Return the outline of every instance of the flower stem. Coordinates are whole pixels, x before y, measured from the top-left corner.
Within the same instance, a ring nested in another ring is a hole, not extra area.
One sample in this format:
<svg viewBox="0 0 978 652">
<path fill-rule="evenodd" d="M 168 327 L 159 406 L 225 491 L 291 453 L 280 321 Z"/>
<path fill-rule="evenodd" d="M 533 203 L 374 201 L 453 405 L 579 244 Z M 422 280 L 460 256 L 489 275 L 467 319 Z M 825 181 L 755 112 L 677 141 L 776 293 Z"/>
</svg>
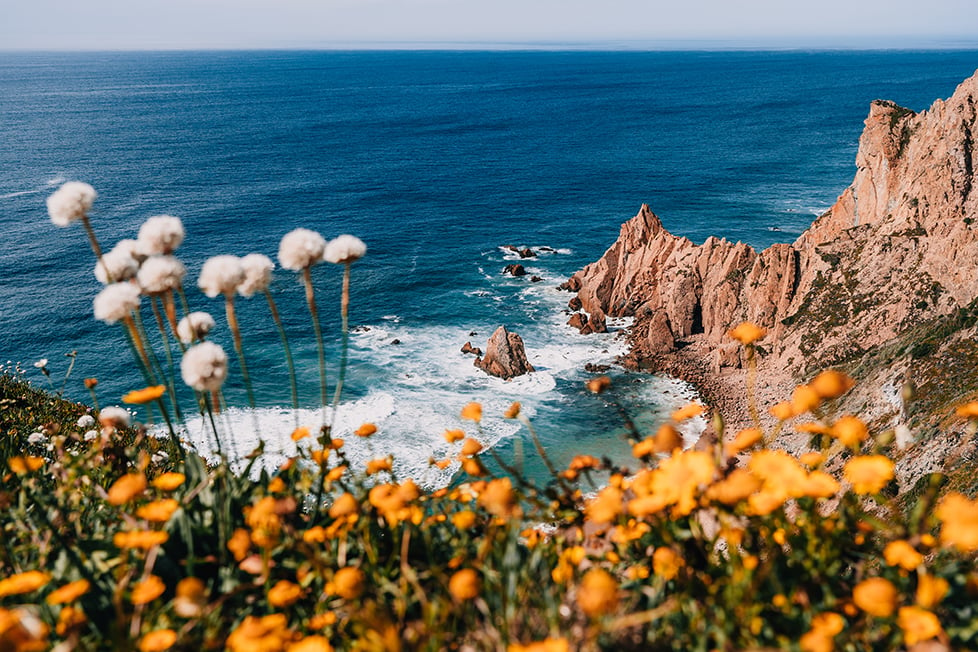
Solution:
<svg viewBox="0 0 978 652">
<path fill-rule="evenodd" d="M 347 262 L 344 266 L 344 271 L 341 298 L 341 329 L 342 337 L 340 365 L 333 399 L 330 431 L 334 429 L 340 399 L 343 387 L 348 356 L 349 331 L 348 324 L 351 264 Z"/>
<path fill-rule="evenodd" d="M 278 330 L 285 354 L 289 375 L 292 402 L 295 424 L 298 428 L 299 423 L 298 400 L 298 394 L 296 377 L 293 359 L 287 336 L 276 305 L 270 291 L 266 288 L 264 292 L 273 319 Z"/>
<path fill-rule="evenodd" d="M 311 267 L 304 268 L 302 277 L 305 289 L 306 299 L 312 320 L 313 327 L 317 343 L 319 371 L 320 377 L 320 398 L 323 422 L 325 423 L 325 417 L 328 400 L 325 359 L 325 353 L 324 344 L 321 327 L 316 306 L 314 290 L 311 275 Z"/>
<path fill-rule="evenodd" d="M 97 259 L 98 264 L 102 265 L 106 275 L 106 279 L 109 283 L 113 283 L 114 279 L 103 259 L 103 254 L 98 241 L 87 215 L 83 215 L 81 219 L 90 243 L 92 249 Z"/>
</svg>

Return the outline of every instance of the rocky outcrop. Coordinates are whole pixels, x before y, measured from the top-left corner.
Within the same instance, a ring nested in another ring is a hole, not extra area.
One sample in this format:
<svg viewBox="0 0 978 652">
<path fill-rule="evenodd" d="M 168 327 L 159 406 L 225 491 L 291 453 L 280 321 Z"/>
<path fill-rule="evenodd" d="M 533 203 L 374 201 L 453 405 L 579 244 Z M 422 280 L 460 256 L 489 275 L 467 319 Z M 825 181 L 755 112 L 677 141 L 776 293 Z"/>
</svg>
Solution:
<svg viewBox="0 0 978 652">
<path fill-rule="evenodd" d="M 473 354 L 478 357 L 482 357 L 483 353 L 481 349 L 472 345 L 471 342 L 468 341 L 461 347 L 460 352 L 464 354 Z"/>
<path fill-rule="evenodd" d="M 534 371 L 533 366 L 527 361 L 523 340 L 518 334 L 507 331 L 504 326 L 500 326 L 489 338 L 484 357 L 477 357 L 474 364 L 489 374 L 506 380 Z"/>
<path fill-rule="evenodd" d="M 525 267 L 521 264 L 511 264 L 505 266 L 503 270 L 503 274 L 508 274 L 514 277 L 521 277 L 526 275 Z"/>
<path fill-rule="evenodd" d="M 765 364 L 800 375 L 810 370 L 853 360 L 925 321 L 945 317 L 971 304 L 978 296 L 978 189 L 975 137 L 978 75 L 963 82 L 951 97 L 918 114 L 884 100 L 872 103 L 858 147 L 856 176 L 834 205 L 792 244 L 779 244 L 759 252 L 744 244 L 711 237 L 699 245 L 669 233 L 647 205 L 622 226 L 618 239 L 599 260 L 576 273 L 563 287 L 575 291 L 583 311 L 636 318 L 630 334 L 634 361 L 641 364 L 695 343 L 693 349 L 714 369 L 740 366 L 739 356 L 726 348 L 726 331 L 747 319 L 770 329 L 764 344 Z"/>
</svg>

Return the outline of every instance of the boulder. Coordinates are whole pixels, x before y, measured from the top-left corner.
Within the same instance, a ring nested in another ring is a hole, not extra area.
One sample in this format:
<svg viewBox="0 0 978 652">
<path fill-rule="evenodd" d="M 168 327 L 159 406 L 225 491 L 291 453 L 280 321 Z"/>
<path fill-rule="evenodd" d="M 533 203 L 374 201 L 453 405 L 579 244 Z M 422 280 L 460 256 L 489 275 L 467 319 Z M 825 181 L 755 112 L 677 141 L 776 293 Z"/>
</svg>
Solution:
<svg viewBox="0 0 978 652">
<path fill-rule="evenodd" d="M 489 338 L 485 352 L 485 356 L 476 358 L 474 364 L 488 374 L 505 379 L 510 379 L 534 371 L 534 369 L 527 359 L 523 340 L 518 334 L 507 331 L 504 326 L 500 326 Z"/>
<path fill-rule="evenodd" d="M 462 347 L 460 351 L 464 354 L 473 354 L 480 358 L 483 354 L 482 349 L 477 347 L 473 347 L 471 343 L 467 341 Z"/>
<path fill-rule="evenodd" d="M 579 331 L 583 331 L 588 322 L 588 318 L 587 314 L 579 312 L 574 312 L 566 323 Z"/>
<path fill-rule="evenodd" d="M 526 275 L 526 271 L 523 265 L 518 263 L 508 265 L 503 269 L 503 273 L 512 275 L 514 277 L 521 277 Z"/>
</svg>

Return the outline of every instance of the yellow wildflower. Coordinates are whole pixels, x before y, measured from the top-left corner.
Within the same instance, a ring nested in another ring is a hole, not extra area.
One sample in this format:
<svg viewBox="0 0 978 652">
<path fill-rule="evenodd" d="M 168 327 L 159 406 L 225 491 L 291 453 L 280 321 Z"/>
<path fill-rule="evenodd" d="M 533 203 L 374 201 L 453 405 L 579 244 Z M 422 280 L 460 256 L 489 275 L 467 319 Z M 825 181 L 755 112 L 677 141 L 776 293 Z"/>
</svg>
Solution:
<svg viewBox="0 0 978 652">
<path fill-rule="evenodd" d="M 289 645 L 286 652 L 333 652 L 334 648 L 330 644 L 328 639 L 323 636 L 316 635 L 305 637 L 298 641 Z"/>
<path fill-rule="evenodd" d="M 658 453 L 671 453 L 677 449 L 682 449 L 683 445 L 683 440 L 681 434 L 672 424 L 666 423 L 659 427 L 654 437 L 654 450 Z"/>
<path fill-rule="evenodd" d="M 973 401 L 957 407 L 955 411 L 957 416 L 967 418 L 978 418 L 978 401 Z"/>
<path fill-rule="evenodd" d="M 469 456 L 475 455 L 483 450 L 483 445 L 477 440 L 473 438 L 466 438 L 462 445 L 461 452 L 462 455 Z"/>
<path fill-rule="evenodd" d="M 699 415 L 702 414 L 705 408 L 700 404 L 694 402 L 672 412 L 671 417 L 672 421 L 680 422 Z"/>
<path fill-rule="evenodd" d="M 818 374 L 808 385 L 823 399 L 831 399 L 839 397 L 847 392 L 855 385 L 855 381 L 847 375 L 841 372 L 833 370 L 827 370 Z"/>
<path fill-rule="evenodd" d="M 33 570 L 12 575 L 4 579 L 0 580 L 0 598 L 12 595 L 16 595 L 33 592 L 48 584 L 51 578 L 49 574 L 37 570 Z"/>
<path fill-rule="evenodd" d="M 247 529 L 239 528 L 232 533 L 232 537 L 228 540 L 227 547 L 234 557 L 236 561 L 241 561 L 248 556 L 251 544 L 251 539 Z"/>
<path fill-rule="evenodd" d="M 973 552 L 978 550 L 978 498 L 970 500 L 960 493 L 950 492 L 942 499 L 937 508 L 936 514 L 942 525 L 940 536 L 941 543 L 946 546 L 953 546 L 963 552 Z"/>
<path fill-rule="evenodd" d="M 167 533 L 163 531 L 145 530 L 135 530 L 131 531 L 117 532 L 113 537 L 113 542 L 115 546 L 121 549 L 140 549 L 147 550 L 157 545 L 161 545 L 167 541 L 169 537 Z"/>
<path fill-rule="evenodd" d="M 302 596 L 302 588 L 298 585 L 283 579 L 278 581 L 275 585 L 270 588 L 267 595 L 268 601 L 272 606 L 282 608 L 287 607 L 295 603 Z"/>
<path fill-rule="evenodd" d="M 817 409 L 821 402 L 821 398 L 814 389 L 807 385 L 798 385 L 793 392 L 791 401 L 792 409 L 794 415 L 800 415 Z"/>
<path fill-rule="evenodd" d="M 151 575 L 134 585 L 131 596 L 131 602 L 135 605 L 140 605 L 149 603 L 162 595 L 166 588 L 164 582 L 157 576 Z"/>
<path fill-rule="evenodd" d="M 616 609 L 618 602 L 618 584 L 608 572 L 599 568 L 592 568 L 583 577 L 577 593 L 577 602 L 583 612 L 589 616 L 594 617 L 609 614 Z"/>
<path fill-rule="evenodd" d="M 336 498 L 330 507 L 328 513 L 331 518 L 336 519 L 358 513 L 359 509 L 359 503 L 355 497 L 347 491 Z"/>
<path fill-rule="evenodd" d="M 803 652 L 833 652 L 834 648 L 833 640 L 836 635 L 842 632 L 845 627 L 845 619 L 839 614 L 832 612 L 819 614 L 812 619 L 811 629 L 798 641 Z"/>
<path fill-rule="evenodd" d="M 167 472 L 155 478 L 152 483 L 154 487 L 162 491 L 173 491 L 182 485 L 185 481 L 185 475 L 177 472 Z"/>
<path fill-rule="evenodd" d="M 478 504 L 489 513 L 497 517 L 510 518 L 517 513 L 518 507 L 515 494 L 512 487 L 512 483 L 508 476 L 489 481 L 478 497 Z"/>
<path fill-rule="evenodd" d="M 568 641 L 564 638 L 548 638 L 542 641 L 533 642 L 525 644 L 512 643 L 506 648 L 507 652 L 569 652 L 570 648 Z"/>
<path fill-rule="evenodd" d="M 476 402 L 471 402 L 465 405 L 461 411 L 461 418 L 477 422 L 480 422 L 482 417 L 482 407 L 480 403 Z"/>
<path fill-rule="evenodd" d="M 736 454 L 748 449 L 763 439 L 763 431 L 758 428 L 749 428 L 741 431 L 735 436 L 734 440 L 726 445 L 725 451 L 728 456 Z"/>
<path fill-rule="evenodd" d="M 767 330 L 752 323 L 746 321 L 741 323 L 733 329 L 728 332 L 729 336 L 739 341 L 744 345 L 749 345 L 762 338 L 767 334 Z"/>
<path fill-rule="evenodd" d="M 164 523 L 168 521 L 173 514 L 179 507 L 179 503 L 173 499 L 164 499 L 151 502 L 137 509 L 136 513 L 137 517 L 153 522 L 160 523 Z"/>
<path fill-rule="evenodd" d="M 611 486 L 605 486 L 594 499 L 588 502 L 585 508 L 586 517 L 591 522 L 600 525 L 608 524 L 615 520 L 619 514 L 623 512 L 623 493 L 618 488 Z"/>
<path fill-rule="evenodd" d="M 868 455 L 855 457 L 848 461 L 844 468 L 844 476 L 853 486 L 853 490 L 858 494 L 870 494 L 880 492 L 894 477 L 894 463 L 882 455 Z"/>
<path fill-rule="evenodd" d="M 356 430 L 354 434 L 359 437 L 363 438 L 367 438 L 371 436 L 377 432 L 377 426 L 372 423 L 364 423 Z"/>
<path fill-rule="evenodd" d="M 298 442 L 310 436 L 310 431 L 309 427 L 305 426 L 300 426 L 293 431 L 290 436 L 294 442 Z"/>
<path fill-rule="evenodd" d="M 668 547 L 659 547 L 654 552 L 652 558 L 653 569 L 655 574 L 668 581 L 676 577 L 684 565 L 683 559 L 672 549 Z"/>
<path fill-rule="evenodd" d="M 328 587 L 331 592 L 346 600 L 355 600 L 363 594 L 365 588 L 366 578 L 365 574 L 359 568 L 353 567 L 346 567 L 338 569 Z"/>
<path fill-rule="evenodd" d="M 263 617 L 247 616 L 229 636 L 225 642 L 226 648 L 230 652 L 283 652 L 292 638 L 292 633 L 287 627 L 287 617 L 283 614 L 273 614 Z"/>
<path fill-rule="evenodd" d="M 138 648 L 141 652 L 164 652 L 172 647 L 177 642 L 177 635 L 175 631 L 171 629 L 162 629 L 149 632 L 139 639 Z"/>
<path fill-rule="evenodd" d="M 448 589 L 453 598 L 458 602 L 464 602 L 472 599 L 478 596 L 481 589 L 481 581 L 476 571 L 470 568 L 465 568 L 454 573 L 450 579 Z"/>
<path fill-rule="evenodd" d="M 815 470 L 808 474 L 798 491 L 801 495 L 814 498 L 829 498 L 837 494 L 841 487 L 837 480 L 829 474 L 822 471 Z"/>
<path fill-rule="evenodd" d="M 114 482 L 108 491 L 108 502 L 113 505 L 120 506 L 129 502 L 139 496 L 146 490 L 147 484 L 145 476 L 141 473 L 129 473 L 122 476 Z"/>
<path fill-rule="evenodd" d="M 521 406 L 520 402 L 513 402 L 508 409 L 504 412 L 504 418 L 509 419 L 514 419 L 518 417 L 521 410 Z"/>
<path fill-rule="evenodd" d="M 179 581 L 176 588 L 176 595 L 173 602 L 174 610 L 178 615 L 184 618 L 195 618 L 201 615 L 207 600 L 206 587 L 201 579 L 194 577 L 186 577 Z"/>
<path fill-rule="evenodd" d="M 444 436 L 445 440 L 450 444 L 454 443 L 461 440 L 465 438 L 465 434 L 464 431 L 456 429 L 450 429 L 445 431 Z"/>
<path fill-rule="evenodd" d="M 14 456 L 7 459 L 9 468 L 15 473 L 19 475 L 23 475 L 37 470 L 43 466 L 44 462 L 43 458 L 32 456 Z"/>
<path fill-rule="evenodd" d="M 64 604 L 73 602 L 87 593 L 90 589 L 90 581 L 81 579 L 62 586 L 54 591 L 46 597 L 47 604 L 52 605 Z"/>
<path fill-rule="evenodd" d="M 706 495 L 708 499 L 730 506 L 735 505 L 759 490 L 761 486 L 761 481 L 746 469 L 736 468 L 725 478 L 715 483 L 707 490 Z"/>
<path fill-rule="evenodd" d="M 903 632 L 904 636 L 904 642 L 909 646 L 934 638 L 942 634 L 943 630 L 936 615 L 931 612 L 916 606 L 900 607 L 897 618 L 897 623 Z"/>
<path fill-rule="evenodd" d="M 384 471 L 389 472 L 392 470 L 392 461 L 390 457 L 368 460 L 366 467 L 366 475 L 373 475 Z"/>
<path fill-rule="evenodd" d="M 853 601 L 858 608 L 871 615 L 883 618 L 890 616 L 895 611 L 898 595 L 896 587 L 890 582 L 883 578 L 874 577 L 862 581 L 853 588 Z"/>
<path fill-rule="evenodd" d="M 916 569 L 923 561 L 923 556 L 908 542 L 904 540 L 899 540 L 888 543 L 883 550 L 883 555 L 887 564 L 891 566 L 898 566 L 908 571 Z"/>
<path fill-rule="evenodd" d="M 943 578 L 927 574 L 921 574 L 918 579 L 918 585 L 915 595 L 915 599 L 918 606 L 928 609 L 932 609 L 937 606 L 949 591 L 949 583 Z"/>
<path fill-rule="evenodd" d="M 846 415 L 837 420 L 831 429 L 831 435 L 837 439 L 846 446 L 851 448 L 855 448 L 869 437 L 869 432 L 865 422 L 854 416 Z"/>
<path fill-rule="evenodd" d="M 785 421 L 793 418 L 796 414 L 792 403 L 786 402 L 782 402 L 769 407 L 769 413 L 780 421 Z"/>
<path fill-rule="evenodd" d="M 470 510 L 464 510 L 453 514 L 451 520 L 454 527 L 459 530 L 466 530 L 472 527 L 476 522 L 477 518 L 475 513 Z"/>
<path fill-rule="evenodd" d="M 164 385 L 157 385 L 138 390 L 131 391 L 122 397 L 122 402 L 130 404 L 144 404 L 149 403 L 158 399 L 167 391 Z"/>
</svg>

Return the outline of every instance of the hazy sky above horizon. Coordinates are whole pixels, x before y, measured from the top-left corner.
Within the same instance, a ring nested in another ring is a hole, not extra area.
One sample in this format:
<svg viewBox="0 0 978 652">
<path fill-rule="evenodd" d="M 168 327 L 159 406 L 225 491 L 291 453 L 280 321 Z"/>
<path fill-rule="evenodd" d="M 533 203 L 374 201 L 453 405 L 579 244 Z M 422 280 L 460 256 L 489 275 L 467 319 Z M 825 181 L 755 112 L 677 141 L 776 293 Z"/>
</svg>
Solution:
<svg viewBox="0 0 978 652">
<path fill-rule="evenodd" d="M 824 0 L 797 3 L 790 0 L 550 0 L 83 0 L 10 0 L 4 8 L 0 22 L 0 49 L 144 49 L 513 46 L 529 45 L 628 48 L 715 47 L 978 47 L 978 3 L 974 0 Z"/>
</svg>

